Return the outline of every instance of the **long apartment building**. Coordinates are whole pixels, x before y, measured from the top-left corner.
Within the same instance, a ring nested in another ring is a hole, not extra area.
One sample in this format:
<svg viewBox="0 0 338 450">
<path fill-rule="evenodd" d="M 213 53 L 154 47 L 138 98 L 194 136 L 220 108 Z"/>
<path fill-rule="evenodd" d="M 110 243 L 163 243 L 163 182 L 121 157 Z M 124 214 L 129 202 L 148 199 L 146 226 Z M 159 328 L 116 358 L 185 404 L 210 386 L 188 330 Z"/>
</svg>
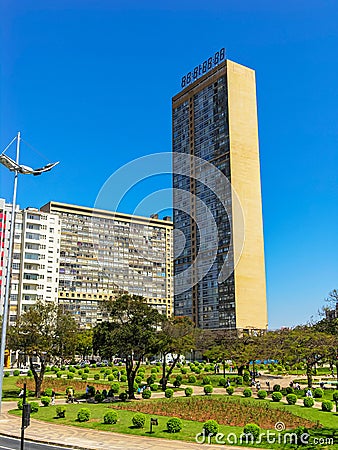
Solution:
<svg viewBox="0 0 338 450">
<path fill-rule="evenodd" d="M 117 295 L 124 292 L 145 297 L 148 304 L 154 306 L 163 314 L 169 316 L 173 313 L 172 258 L 172 232 L 173 224 L 168 216 L 161 220 L 156 215 L 149 218 L 51 201 L 41 208 L 42 212 L 59 216 L 61 223 L 61 232 L 58 293 L 58 302 L 78 319 L 81 327 L 89 328 L 106 319 L 106 314 L 101 305 L 105 300 L 113 299 Z"/>
<path fill-rule="evenodd" d="M 37 300 L 41 300 L 58 303 L 59 268 L 61 227 L 59 215 L 47 213 L 34 208 L 29 208 L 22 210 L 17 206 L 15 216 L 15 223 L 11 270 L 9 322 L 12 326 L 16 323 L 17 317 L 31 306 L 35 304 Z M 0 199 L 0 247 L 1 251 L 0 270 L 0 315 L 2 315 L 7 277 L 7 267 L 9 244 L 9 236 L 12 219 L 12 205 L 7 203 L 4 199 Z"/>
</svg>

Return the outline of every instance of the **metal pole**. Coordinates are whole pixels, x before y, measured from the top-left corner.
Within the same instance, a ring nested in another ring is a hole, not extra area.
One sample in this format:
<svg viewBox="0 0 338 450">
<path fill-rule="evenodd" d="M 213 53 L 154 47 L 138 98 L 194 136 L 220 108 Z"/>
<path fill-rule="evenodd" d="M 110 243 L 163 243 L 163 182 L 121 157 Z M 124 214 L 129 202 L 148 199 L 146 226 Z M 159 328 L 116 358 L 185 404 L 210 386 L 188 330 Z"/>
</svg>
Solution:
<svg viewBox="0 0 338 450">
<path fill-rule="evenodd" d="M 12 257 L 13 247 L 13 242 L 15 226 L 16 196 L 17 192 L 18 172 L 16 169 L 14 179 L 13 196 L 12 203 L 11 222 L 9 242 L 8 257 L 6 271 L 6 282 L 5 291 L 3 312 L 2 323 L 1 346 L 0 351 L 0 413 L 1 415 L 2 399 L 3 380 L 4 374 L 4 364 L 6 345 L 6 338 L 7 326 L 9 311 L 9 301 L 10 295 L 11 275 Z M 16 163 L 19 164 L 20 140 L 20 131 L 17 135 L 16 156 Z"/>
<path fill-rule="evenodd" d="M 25 422 L 25 412 L 26 412 L 24 404 L 25 406 L 26 402 L 26 383 L 24 383 L 24 389 L 23 400 L 22 407 L 23 405 L 22 412 L 22 416 L 21 435 L 21 443 L 20 450 L 24 450 L 24 440 Z"/>
</svg>

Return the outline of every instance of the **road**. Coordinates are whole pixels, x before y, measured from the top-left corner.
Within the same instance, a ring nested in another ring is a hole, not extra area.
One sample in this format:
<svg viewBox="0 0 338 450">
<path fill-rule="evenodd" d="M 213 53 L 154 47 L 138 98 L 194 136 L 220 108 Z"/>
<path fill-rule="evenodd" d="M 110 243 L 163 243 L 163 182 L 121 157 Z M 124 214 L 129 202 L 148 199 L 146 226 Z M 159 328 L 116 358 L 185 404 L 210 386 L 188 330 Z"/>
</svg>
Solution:
<svg viewBox="0 0 338 450">
<path fill-rule="evenodd" d="M 24 446 L 24 450 L 70 450 L 69 448 L 49 445 L 36 443 L 38 442 L 25 441 Z M 20 450 L 20 445 L 21 443 L 19 439 L 10 438 L 8 437 L 0 436 L 0 450 Z"/>
</svg>

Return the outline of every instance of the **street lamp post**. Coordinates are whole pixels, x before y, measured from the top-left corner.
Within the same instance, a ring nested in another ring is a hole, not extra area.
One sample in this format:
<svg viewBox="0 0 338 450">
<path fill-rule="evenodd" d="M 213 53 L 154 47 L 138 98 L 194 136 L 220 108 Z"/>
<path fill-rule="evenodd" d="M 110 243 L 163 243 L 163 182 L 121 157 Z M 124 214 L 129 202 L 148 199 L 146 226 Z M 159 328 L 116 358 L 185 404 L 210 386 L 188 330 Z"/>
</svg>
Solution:
<svg viewBox="0 0 338 450">
<path fill-rule="evenodd" d="M 8 253 L 8 256 L 6 268 L 6 282 L 4 299 L 1 336 L 0 359 L 0 413 L 1 415 L 2 401 L 2 395 L 4 371 L 7 326 L 9 310 L 9 306 L 11 278 L 11 272 L 12 258 L 15 223 L 16 201 L 18 177 L 19 173 L 24 174 L 40 175 L 42 173 L 51 170 L 58 162 L 47 165 L 41 168 L 35 169 L 24 165 L 20 165 L 19 160 L 21 135 L 19 131 L 15 137 L 0 156 L 0 163 L 6 167 L 11 171 L 14 172 L 14 178 L 12 206 Z M 15 140 L 16 138 L 16 161 L 13 160 L 4 153 Z M 2 228 L 2 232 L 4 233 L 4 228 Z"/>
</svg>

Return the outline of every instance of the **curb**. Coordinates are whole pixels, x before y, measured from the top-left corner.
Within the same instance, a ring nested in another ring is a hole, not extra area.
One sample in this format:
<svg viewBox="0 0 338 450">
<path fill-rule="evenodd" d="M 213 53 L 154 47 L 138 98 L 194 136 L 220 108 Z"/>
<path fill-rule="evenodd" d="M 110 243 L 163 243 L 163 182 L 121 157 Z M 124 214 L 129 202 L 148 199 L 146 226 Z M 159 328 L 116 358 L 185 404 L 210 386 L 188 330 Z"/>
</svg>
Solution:
<svg viewBox="0 0 338 450">
<path fill-rule="evenodd" d="M 66 444 L 53 441 L 41 440 L 43 441 L 38 441 L 34 439 L 28 438 L 23 439 L 28 442 L 33 442 L 39 444 L 44 444 L 54 446 L 65 447 L 63 448 L 82 450 L 97 450 L 93 447 L 89 448 L 90 447 L 85 447 L 73 445 L 66 445 Z M 6 433 L 0 432 L 0 436 L 12 438 L 20 440 L 20 436 L 8 433 Z"/>
</svg>

